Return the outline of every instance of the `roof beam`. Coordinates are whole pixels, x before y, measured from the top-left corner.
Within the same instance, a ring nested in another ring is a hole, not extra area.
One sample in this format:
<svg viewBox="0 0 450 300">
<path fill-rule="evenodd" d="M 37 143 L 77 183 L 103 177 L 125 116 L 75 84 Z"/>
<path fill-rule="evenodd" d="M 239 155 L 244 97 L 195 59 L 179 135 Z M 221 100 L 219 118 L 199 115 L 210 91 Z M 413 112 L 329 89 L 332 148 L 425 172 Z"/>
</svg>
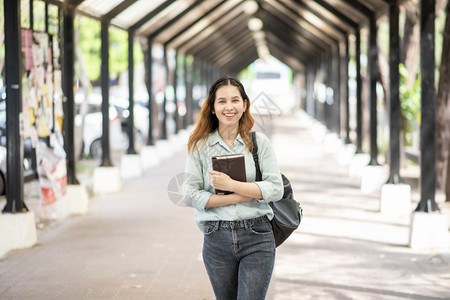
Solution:
<svg viewBox="0 0 450 300">
<path fill-rule="evenodd" d="M 148 37 L 151 41 L 153 39 L 160 34 L 165 30 L 177 22 L 184 16 L 190 12 L 193 9 L 204 2 L 203 0 L 197 0 L 191 5 L 183 11 L 178 14 L 178 15 L 167 22 L 163 25 L 158 28 L 155 32 L 151 33 Z"/>
<path fill-rule="evenodd" d="M 67 3 L 68 5 L 73 7 L 74 8 L 75 8 L 83 2 L 85 0 L 67 0 Z"/>
<path fill-rule="evenodd" d="M 302 42 L 297 36 L 294 36 L 294 38 L 292 38 L 292 34 L 289 34 L 289 31 L 281 29 L 280 30 L 277 26 L 271 25 L 269 25 L 270 23 L 267 26 L 267 28 L 266 37 L 270 35 L 274 35 L 280 38 L 283 43 L 286 44 L 299 48 L 301 53 L 304 55 L 311 57 L 316 55 L 321 52 L 320 50 Z M 291 43 L 287 42 L 291 40 Z"/>
<path fill-rule="evenodd" d="M 165 43 L 165 45 L 168 45 L 184 33 L 191 28 L 196 24 L 197 24 L 215 11 L 221 6 L 227 2 L 228 1 L 223 0 L 210 9 L 200 18 L 189 24 L 182 29 L 177 33 L 168 39 Z"/>
<path fill-rule="evenodd" d="M 219 18 L 215 21 L 211 23 L 201 31 L 189 39 L 180 44 L 176 46 L 181 52 L 188 51 L 186 50 L 194 47 L 190 45 L 196 45 L 202 40 L 209 38 L 213 34 L 219 31 L 219 29 L 226 26 L 245 14 L 241 11 L 234 9 L 238 6 L 232 9 L 229 13 L 221 18 Z"/>
<path fill-rule="evenodd" d="M 286 28 L 291 28 L 290 32 L 295 32 L 303 38 L 306 43 L 308 43 L 317 49 L 317 51 L 327 51 L 331 46 L 310 32 L 306 30 L 296 23 L 291 19 L 292 22 L 289 22 L 284 14 L 283 14 L 278 10 L 270 6 L 266 6 L 268 7 L 264 7 L 264 12 L 266 13 L 265 22 L 267 24 L 282 24 L 280 23 L 286 24 Z"/>
<path fill-rule="evenodd" d="M 237 31 L 238 33 L 244 26 L 246 29 L 246 25 L 242 25 L 246 22 L 247 18 L 243 13 L 237 18 L 233 19 L 233 22 L 229 22 L 209 36 L 195 44 L 194 46 L 186 50 L 187 53 L 194 55 L 200 55 L 200 52 L 203 51 L 212 52 L 211 44 L 216 48 L 225 47 L 221 45 L 216 45 L 216 43 L 222 44 L 220 41 L 226 41 L 235 36 Z M 208 40 L 207 45 L 202 42 Z"/>
<path fill-rule="evenodd" d="M 351 7 L 354 8 L 364 14 L 365 16 L 370 18 L 371 17 L 374 15 L 374 12 L 358 1 L 354 0 L 341 0 L 346 3 Z"/>
<path fill-rule="evenodd" d="M 220 67 L 225 70 L 229 70 L 232 73 L 236 74 L 243 70 L 244 69 L 258 58 L 257 51 L 253 48 L 248 48 L 241 53 L 238 58 L 229 61 L 225 64 Z"/>
<path fill-rule="evenodd" d="M 311 13 L 312 14 L 334 30 L 337 31 L 345 38 L 348 32 L 337 24 L 328 19 L 321 14 L 321 13 L 314 9 L 308 6 L 301 0 L 294 0 L 295 5 L 300 8 Z"/>
<path fill-rule="evenodd" d="M 348 17 L 333 7 L 333 6 L 322 0 L 315 0 L 315 2 L 343 21 L 349 25 L 354 28 L 357 28 L 359 25 Z"/>
<path fill-rule="evenodd" d="M 136 0 L 124 0 L 121 2 L 115 7 L 107 13 L 101 17 L 109 21 L 116 17 L 118 15 L 129 7 L 136 2 L 138 1 Z"/>
<path fill-rule="evenodd" d="M 136 30 L 142 26 L 147 22 L 160 13 L 176 1 L 177 0 L 168 0 L 164 2 L 159 6 L 153 10 L 130 27 L 129 30 L 135 31 Z"/>
<path fill-rule="evenodd" d="M 300 58 L 303 61 L 308 61 L 313 60 L 314 56 L 310 54 L 306 54 L 302 49 L 301 45 L 297 43 L 292 43 L 286 42 L 286 40 L 281 36 L 277 34 L 273 33 L 269 33 L 266 37 L 269 42 L 269 49 L 270 51 L 270 46 L 275 45 L 284 52 L 286 53 L 290 53 L 296 57 Z"/>
<path fill-rule="evenodd" d="M 272 0 L 266 0 L 265 3 L 271 6 L 277 10 L 281 12 L 287 17 L 291 19 L 296 24 L 313 35 L 319 38 L 325 42 L 332 47 L 335 43 L 336 45 L 336 40 L 324 31 L 320 30 L 314 25 L 304 20 L 298 18 L 289 8 L 285 7 L 282 3 L 276 2 Z"/>
<path fill-rule="evenodd" d="M 253 43 L 253 39 L 248 37 L 246 31 L 242 31 L 235 33 L 235 40 L 221 38 L 216 41 L 214 41 L 211 43 L 217 46 L 218 51 L 212 51 L 209 43 L 204 46 L 200 54 L 194 55 L 195 57 L 199 57 L 205 61 L 209 61 L 214 64 L 220 65 L 224 58 L 229 59 L 229 55 L 231 52 L 234 56 L 243 46 L 250 47 Z M 237 44 L 236 40 L 242 40 L 243 42 L 238 44 L 238 46 L 233 46 Z"/>
<path fill-rule="evenodd" d="M 300 61 L 296 58 L 291 56 L 286 56 L 286 55 L 283 51 L 278 49 L 278 45 L 273 45 L 271 46 L 269 51 L 273 54 L 272 55 L 295 71 L 302 72 L 306 71 L 305 70 L 305 65 Z"/>
</svg>

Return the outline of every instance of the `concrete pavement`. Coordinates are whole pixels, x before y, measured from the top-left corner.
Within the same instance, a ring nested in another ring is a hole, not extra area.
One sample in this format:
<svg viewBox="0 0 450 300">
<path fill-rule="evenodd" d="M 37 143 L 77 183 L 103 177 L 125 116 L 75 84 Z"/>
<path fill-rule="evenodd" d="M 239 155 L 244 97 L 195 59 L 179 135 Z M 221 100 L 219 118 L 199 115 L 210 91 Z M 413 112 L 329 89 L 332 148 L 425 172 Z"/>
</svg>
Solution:
<svg viewBox="0 0 450 300">
<path fill-rule="evenodd" d="M 359 180 L 347 177 L 347 167 L 337 164 L 334 156 L 324 149 L 324 145 L 313 138 L 310 121 L 302 115 L 263 119 L 256 116 L 257 130 L 263 130 L 270 137 L 282 170 L 291 179 L 295 194 L 304 209 L 304 219 L 300 227 L 287 242 L 278 248 L 276 264 L 267 299 L 450 299 L 450 251 L 446 249 L 414 250 L 408 247 L 409 217 L 387 216 L 379 213 L 379 193 L 361 194 Z M 11 252 L 0 260 L 0 299 L 214 299 L 213 295 L 201 258 L 202 235 L 194 223 L 192 210 L 175 205 L 168 194 L 168 183 L 183 172 L 185 153 L 179 152 L 159 166 L 148 170 L 142 178 L 126 180 L 121 191 L 114 194 L 98 196 L 91 199 L 88 214 L 51 224 L 38 232 L 38 245 L 30 249 Z"/>
</svg>

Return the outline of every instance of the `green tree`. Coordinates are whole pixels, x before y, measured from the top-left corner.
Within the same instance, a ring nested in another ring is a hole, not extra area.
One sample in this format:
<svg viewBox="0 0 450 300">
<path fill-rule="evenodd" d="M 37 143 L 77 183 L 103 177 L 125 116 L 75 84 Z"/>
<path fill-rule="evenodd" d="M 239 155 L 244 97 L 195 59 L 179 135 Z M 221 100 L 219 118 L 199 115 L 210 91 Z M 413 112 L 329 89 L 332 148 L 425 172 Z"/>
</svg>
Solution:
<svg viewBox="0 0 450 300">
<path fill-rule="evenodd" d="M 80 30 L 79 35 L 78 46 L 81 51 L 82 58 L 77 61 L 84 61 L 84 67 L 87 74 L 86 74 L 90 81 L 93 82 L 97 81 L 100 75 L 101 63 L 100 48 L 101 50 L 100 28 L 100 24 L 98 21 L 88 18 L 80 17 L 76 19 L 78 23 Z"/>
<path fill-rule="evenodd" d="M 101 65 L 101 39 L 100 34 L 101 26 L 100 22 L 89 18 L 81 17 L 79 18 L 80 26 L 80 37 L 79 44 L 85 65 L 88 78 L 92 82 L 98 82 L 100 77 Z M 126 71 L 128 67 L 128 33 L 125 31 L 114 27 L 110 27 L 109 32 L 110 77 L 114 78 L 118 77 L 120 73 Z M 135 64 L 139 63 L 143 61 L 143 54 L 139 43 L 135 42 L 134 45 L 134 56 Z"/>
</svg>

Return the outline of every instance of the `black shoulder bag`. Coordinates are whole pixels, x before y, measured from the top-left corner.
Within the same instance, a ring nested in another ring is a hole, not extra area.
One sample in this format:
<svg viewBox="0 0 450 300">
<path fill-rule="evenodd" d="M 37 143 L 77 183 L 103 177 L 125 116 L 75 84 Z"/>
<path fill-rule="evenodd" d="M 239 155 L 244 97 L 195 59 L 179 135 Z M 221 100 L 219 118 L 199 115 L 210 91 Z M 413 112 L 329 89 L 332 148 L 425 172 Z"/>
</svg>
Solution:
<svg viewBox="0 0 450 300">
<path fill-rule="evenodd" d="M 298 228 L 302 218 L 302 209 L 299 202 L 294 200 L 293 193 L 290 181 L 281 173 L 284 187 L 283 197 L 279 201 L 271 202 L 269 204 L 273 210 L 274 216 L 271 222 L 275 239 L 276 247 L 282 244 L 292 233 L 292 232 Z M 262 173 L 259 164 L 258 153 L 258 149 L 255 132 L 250 132 L 250 137 L 253 144 L 253 149 L 252 153 L 256 169 L 256 181 L 262 181 Z"/>
</svg>

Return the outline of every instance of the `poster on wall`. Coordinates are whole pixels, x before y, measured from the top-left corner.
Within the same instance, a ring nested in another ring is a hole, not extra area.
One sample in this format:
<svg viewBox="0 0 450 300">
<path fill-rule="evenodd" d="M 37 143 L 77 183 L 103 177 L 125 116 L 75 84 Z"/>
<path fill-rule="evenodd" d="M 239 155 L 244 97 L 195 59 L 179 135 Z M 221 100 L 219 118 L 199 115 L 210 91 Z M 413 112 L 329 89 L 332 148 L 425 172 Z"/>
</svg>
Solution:
<svg viewBox="0 0 450 300">
<path fill-rule="evenodd" d="M 50 205 L 64 196 L 67 183 L 67 175 L 65 155 L 62 144 L 63 140 L 61 135 L 63 115 L 62 100 L 63 99 L 61 73 L 59 62 L 60 51 L 58 42 L 56 37 L 44 32 L 34 32 L 29 29 L 22 29 L 22 50 L 24 62 L 24 71 L 23 78 L 21 126 L 24 139 L 30 138 L 36 150 L 37 170 L 39 177 L 41 201 L 41 205 Z M 42 141 L 49 137 L 53 142 L 51 149 L 47 143 Z"/>
<path fill-rule="evenodd" d="M 23 118 L 24 138 L 31 138 L 35 143 L 38 137 L 42 138 L 47 137 L 52 133 L 54 125 L 53 123 L 54 117 L 53 113 L 54 93 L 54 81 L 52 52 L 53 48 L 53 39 L 48 33 L 40 32 L 34 32 L 28 29 L 22 29 L 22 51 L 24 55 L 24 63 L 25 69 L 23 81 L 24 86 L 23 95 Z"/>
<path fill-rule="evenodd" d="M 67 181 L 66 161 L 64 154 L 61 154 L 60 150 L 62 147 L 57 147 L 58 151 L 51 150 L 44 142 L 39 142 L 37 145 L 36 150 L 40 188 L 40 195 L 41 205 L 45 206 L 51 204 L 60 199 L 66 194 Z"/>
</svg>

